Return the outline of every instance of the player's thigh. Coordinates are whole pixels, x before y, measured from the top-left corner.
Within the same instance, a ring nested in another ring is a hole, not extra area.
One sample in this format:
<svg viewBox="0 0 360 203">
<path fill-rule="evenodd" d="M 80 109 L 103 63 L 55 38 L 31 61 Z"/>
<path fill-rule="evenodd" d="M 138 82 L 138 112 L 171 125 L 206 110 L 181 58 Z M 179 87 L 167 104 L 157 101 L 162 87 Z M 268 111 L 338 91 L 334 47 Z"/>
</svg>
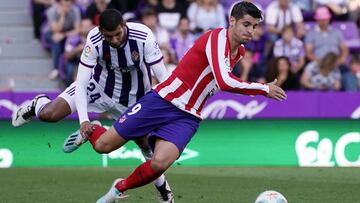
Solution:
<svg viewBox="0 0 360 203">
<path fill-rule="evenodd" d="M 113 126 L 111 128 L 104 132 L 99 138 L 96 142 L 96 146 L 99 148 L 106 149 L 106 151 L 112 151 L 119 148 L 124 145 L 127 141 L 120 135 L 118 133 Z"/>
<path fill-rule="evenodd" d="M 67 103 L 67 107 L 68 106 L 70 110 L 70 114 L 76 111 L 75 91 L 76 87 L 76 82 L 74 82 L 64 90 L 57 98 L 60 98 Z"/>
<path fill-rule="evenodd" d="M 166 140 L 159 138 L 156 139 L 156 140 L 154 152 L 152 159 L 152 166 L 156 169 L 162 170 L 164 171 L 170 167 L 178 157 L 179 157 L 180 153 L 176 145 Z"/>
</svg>

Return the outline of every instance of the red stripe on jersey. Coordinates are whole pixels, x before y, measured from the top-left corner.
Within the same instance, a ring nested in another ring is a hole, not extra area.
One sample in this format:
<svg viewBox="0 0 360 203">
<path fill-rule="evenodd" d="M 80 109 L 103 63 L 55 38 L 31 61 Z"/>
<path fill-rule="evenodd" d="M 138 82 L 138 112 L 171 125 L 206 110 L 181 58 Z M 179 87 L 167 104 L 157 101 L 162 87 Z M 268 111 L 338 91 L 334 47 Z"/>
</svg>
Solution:
<svg viewBox="0 0 360 203">
<path fill-rule="evenodd" d="M 193 92 L 188 103 L 185 107 L 185 110 L 189 111 L 195 104 L 200 95 L 204 90 L 207 84 L 208 84 L 213 80 L 213 76 L 211 72 L 204 77 L 202 79 L 198 84 L 193 90 Z"/>
<path fill-rule="evenodd" d="M 155 89 L 155 91 L 159 92 L 161 89 L 167 86 L 168 86 L 175 80 L 176 76 L 173 74 L 171 74 L 170 77 L 158 85 Z"/>
<path fill-rule="evenodd" d="M 164 97 L 164 99 L 171 102 L 174 98 L 178 98 L 185 93 L 188 89 L 185 84 L 186 83 L 182 83 L 173 93 L 170 93 Z"/>
<path fill-rule="evenodd" d="M 202 112 L 203 106 L 204 106 L 206 101 L 208 100 L 206 99 L 210 96 L 208 94 L 204 99 L 196 112 L 196 114 L 201 115 L 201 110 Z"/>
</svg>

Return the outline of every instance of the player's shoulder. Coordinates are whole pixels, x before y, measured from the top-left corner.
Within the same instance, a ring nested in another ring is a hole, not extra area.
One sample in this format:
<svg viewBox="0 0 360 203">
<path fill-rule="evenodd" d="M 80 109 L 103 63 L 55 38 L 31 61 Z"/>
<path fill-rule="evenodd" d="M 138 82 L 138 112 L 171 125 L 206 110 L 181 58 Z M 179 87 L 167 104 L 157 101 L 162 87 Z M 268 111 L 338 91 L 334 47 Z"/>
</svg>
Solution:
<svg viewBox="0 0 360 203">
<path fill-rule="evenodd" d="M 152 31 L 146 25 L 139 23 L 131 22 L 130 22 L 126 23 L 126 24 L 128 28 L 129 39 L 130 38 L 137 40 L 144 40 L 144 42 L 151 33 L 152 35 Z"/>
<path fill-rule="evenodd" d="M 94 45 L 96 45 L 100 43 L 104 38 L 101 32 L 100 31 L 98 26 L 97 26 L 91 30 L 90 31 L 88 34 L 87 38 L 89 42 L 90 42 Z"/>
</svg>

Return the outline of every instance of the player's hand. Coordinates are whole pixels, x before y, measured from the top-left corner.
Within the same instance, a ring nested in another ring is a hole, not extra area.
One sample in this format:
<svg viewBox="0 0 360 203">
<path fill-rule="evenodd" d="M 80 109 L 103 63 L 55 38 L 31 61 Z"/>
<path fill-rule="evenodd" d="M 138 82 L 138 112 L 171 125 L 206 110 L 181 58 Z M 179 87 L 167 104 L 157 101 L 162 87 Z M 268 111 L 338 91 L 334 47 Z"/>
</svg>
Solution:
<svg viewBox="0 0 360 203">
<path fill-rule="evenodd" d="M 268 92 L 267 97 L 272 98 L 276 100 L 281 101 L 285 100 L 287 97 L 287 96 L 283 89 L 276 85 L 277 81 L 277 79 L 275 79 L 275 80 L 269 83 L 266 84 L 269 86 L 269 94 Z"/>
<path fill-rule="evenodd" d="M 92 124 L 88 121 L 84 121 L 86 122 L 81 123 L 80 128 L 80 133 L 81 135 L 86 137 L 90 136 L 93 132 L 93 124 Z"/>
</svg>

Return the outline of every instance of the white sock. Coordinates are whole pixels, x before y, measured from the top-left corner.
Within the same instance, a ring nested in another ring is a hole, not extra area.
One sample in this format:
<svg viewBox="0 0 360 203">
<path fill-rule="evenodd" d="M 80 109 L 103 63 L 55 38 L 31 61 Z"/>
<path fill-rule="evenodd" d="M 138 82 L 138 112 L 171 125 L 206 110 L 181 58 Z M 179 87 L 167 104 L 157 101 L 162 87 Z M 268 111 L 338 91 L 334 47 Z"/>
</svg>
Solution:
<svg viewBox="0 0 360 203">
<path fill-rule="evenodd" d="M 155 185 L 155 186 L 159 187 L 163 185 L 165 181 L 165 176 L 162 174 L 160 177 L 153 181 L 153 182 Z M 149 161 L 147 160 L 151 160 L 153 154 L 151 150 L 150 149 L 146 151 L 142 150 L 141 150 L 143 155 L 145 159 L 145 160 Z"/>
<path fill-rule="evenodd" d="M 42 97 L 38 99 L 35 107 L 35 112 L 37 118 L 38 116 L 38 115 L 44 107 L 47 104 L 51 102 L 51 100 L 46 97 Z"/>
<path fill-rule="evenodd" d="M 158 187 L 162 186 L 164 184 L 165 180 L 165 176 L 163 173 L 160 177 L 153 181 L 154 184 Z"/>
</svg>

